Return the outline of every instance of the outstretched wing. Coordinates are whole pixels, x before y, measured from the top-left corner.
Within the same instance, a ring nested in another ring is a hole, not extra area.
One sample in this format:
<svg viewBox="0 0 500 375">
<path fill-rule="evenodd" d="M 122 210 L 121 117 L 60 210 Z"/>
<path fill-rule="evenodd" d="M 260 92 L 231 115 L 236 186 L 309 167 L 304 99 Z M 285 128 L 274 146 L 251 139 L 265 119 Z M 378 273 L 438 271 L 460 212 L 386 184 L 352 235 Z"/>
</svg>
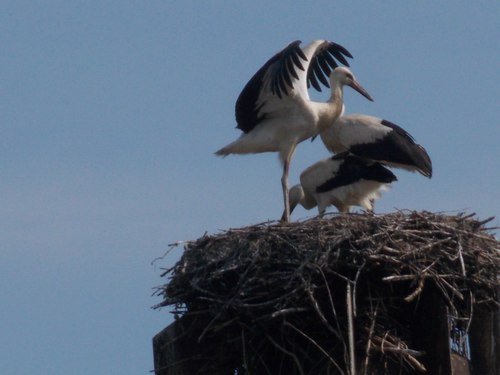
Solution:
<svg viewBox="0 0 500 375">
<path fill-rule="evenodd" d="M 318 80 L 325 86 L 329 88 L 329 76 L 332 70 L 334 70 L 338 65 L 337 60 L 345 66 L 349 66 L 349 64 L 345 57 L 352 58 L 352 55 L 342 46 L 336 43 L 328 41 L 317 41 L 310 44 L 313 45 L 318 42 L 321 42 L 315 46 L 313 54 L 310 59 L 310 63 L 308 67 L 307 76 L 307 87 L 309 88 L 311 84 L 315 89 L 321 92 L 321 87 Z"/>
<path fill-rule="evenodd" d="M 237 127 L 246 133 L 250 132 L 256 125 L 276 112 L 293 107 L 296 101 L 309 101 L 309 96 L 307 90 L 310 84 L 321 92 L 318 80 L 329 88 L 328 77 L 331 71 L 338 65 L 336 59 L 344 65 L 348 65 L 346 57 L 353 57 L 345 48 L 335 43 L 322 40 L 317 40 L 300 49 L 300 41 L 294 41 L 267 61 L 248 82 L 238 97 L 236 104 L 236 115 Z"/>
</svg>

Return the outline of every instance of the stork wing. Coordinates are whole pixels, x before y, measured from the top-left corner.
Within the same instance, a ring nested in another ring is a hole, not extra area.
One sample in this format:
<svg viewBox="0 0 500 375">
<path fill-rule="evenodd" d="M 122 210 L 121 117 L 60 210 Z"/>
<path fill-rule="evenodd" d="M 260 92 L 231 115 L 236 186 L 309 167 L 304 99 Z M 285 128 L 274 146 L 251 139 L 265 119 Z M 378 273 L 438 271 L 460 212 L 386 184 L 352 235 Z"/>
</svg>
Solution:
<svg viewBox="0 0 500 375">
<path fill-rule="evenodd" d="M 342 152 L 348 150 L 358 156 L 387 164 L 393 166 L 418 171 L 425 176 L 432 177 L 432 162 L 426 151 L 421 145 L 417 144 L 412 136 L 401 127 L 389 121 L 380 119 L 372 116 L 352 114 L 339 118 L 331 127 L 320 135 L 326 147 L 333 152 Z"/>
<path fill-rule="evenodd" d="M 366 180 L 376 181 L 382 183 L 389 183 L 397 181 L 397 177 L 388 169 L 379 163 L 370 161 L 345 152 L 332 157 L 332 160 L 342 160 L 341 164 L 339 165 L 338 170 L 334 172 L 332 177 L 316 188 L 316 192 L 319 193 L 326 192 L 342 186 L 350 185 L 363 179 Z"/>
<path fill-rule="evenodd" d="M 304 48 L 304 53 L 308 48 L 312 47 L 313 51 L 308 68 L 307 75 L 307 87 L 309 88 L 311 84 L 318 91 L 322 91 L 318 80 L 325 86 L 329 88 L 329 76 L 332 70 L 334 70 L 338 65 L 337 60 L 347 67 L 349 64 L 345 57 L 353 58 L 349 51 L 342 46 L 336 43 L 328 41 L 315 41 Z"/>
<path fill-rule="evenodd" d="M 351 57 L 353 56 L 343 47 L 335 43 L 322 40 L 318 40 L 311 43 L 302 49 L 299 46 L 301 41 L 294 41 L 267 61 L 248 82 L 238 97 L 236 104 L 236 113 L 237 127 L 247 134 L 261 121 L 282 110 L 286 110 L 293 106 L 295 101 L 309 101 L 309 96 L 307 90 L 310 84 L 321 92 L 319 81 L 329 87 L 327 78 L 332 70 L 338 65 L 335 58 L 348 67 L 347 61 L 344 56 Z"/>
<path fill-rule="evenodd" d="M 432 177 L 432 162 L 427 152 L 424 147 L 416 143 L 413 137 L 409 133 L 399 126 L 387 120 L 382 120 L 381 125 L 391 128 L 394 131 L 388 135 L 393 139 L 386 141 L 386 144 L 391 144 L 394 149 L 393 154 L 395 163 L 407 164 L 415 166 L 418 171 L 423 175 L 430 178 Z"/>
</svg>

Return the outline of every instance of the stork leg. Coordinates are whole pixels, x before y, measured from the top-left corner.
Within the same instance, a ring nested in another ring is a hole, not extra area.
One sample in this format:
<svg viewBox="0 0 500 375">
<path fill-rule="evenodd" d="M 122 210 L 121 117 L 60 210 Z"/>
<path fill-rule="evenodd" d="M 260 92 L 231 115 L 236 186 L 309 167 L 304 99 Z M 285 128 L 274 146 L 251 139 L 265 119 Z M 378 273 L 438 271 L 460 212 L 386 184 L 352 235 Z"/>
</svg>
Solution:
<svg viewBox="0 0 500 375">
<path fill-rule="evenodd" d="M 288 158 L 284 161 L 283 170 L 283 174 L 281 179 L 282 189 L 283 189 L 284 205 L 285 206 L 284 213 L 282 219 L 285 223 L 290 221 L 290 208 L 289 193 L 288 182 L 289 166 L 289 162 Z"/>
<path fill-rule="evenodd" d="M 344 214 L 350 213 L 349 212 L 350 206 L 346 205 L 339 205 L 338 207 L 339 213 Z"/>
<path fill-rule="evenodd" d="M 290 162 L 296 147 L 296 143 L 288 149 L 286 153 L 280 153 L 280 158 L 283 163 L 283 174 L 281 180 L 282 187 L 283 191 L 284 203 L 285 208 L 284 213 L 282 217 L 282 221 L 286 222 L 290 222 L 290 209 L 289 192 L 288 179 Z"/>
<path fill-rule="evenodd" d="M 370 199 L 370 207 L 367 211 L 368 214 L 370 215 L 374 215 L 374 211 L 375 199 L 371 198 L 373 199 Z"/>
</svg>

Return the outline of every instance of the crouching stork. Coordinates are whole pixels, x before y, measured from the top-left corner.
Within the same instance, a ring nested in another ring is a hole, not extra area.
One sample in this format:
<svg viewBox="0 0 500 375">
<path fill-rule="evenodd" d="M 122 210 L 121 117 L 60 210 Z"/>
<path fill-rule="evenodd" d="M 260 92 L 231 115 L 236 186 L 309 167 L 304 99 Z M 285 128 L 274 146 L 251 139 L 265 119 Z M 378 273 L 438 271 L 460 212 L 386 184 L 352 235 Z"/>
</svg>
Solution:
<svg viewBox="0 0 500 375">
<path fill-rule="evenodd" d="M 342 213 L 347 213 L 352 206 L 360 206 L 372 212 L 374 201 L 380 197 L 381 193 L 388 185 L 397 180 L 396 176 L 388 169 L 379 163 L 344 152 L 318 162 L 305 169 L 300 176 L 300 184 L 293 186 L 290 190 L 289 198 L 291 212 L 299 203 L 306 209 L 311 209 L 317 206 L 319 215 L 323 215 L 328 206 L 333 205 Z M 284 211 L 282 221 L 286 217 Z"/>
</svg>

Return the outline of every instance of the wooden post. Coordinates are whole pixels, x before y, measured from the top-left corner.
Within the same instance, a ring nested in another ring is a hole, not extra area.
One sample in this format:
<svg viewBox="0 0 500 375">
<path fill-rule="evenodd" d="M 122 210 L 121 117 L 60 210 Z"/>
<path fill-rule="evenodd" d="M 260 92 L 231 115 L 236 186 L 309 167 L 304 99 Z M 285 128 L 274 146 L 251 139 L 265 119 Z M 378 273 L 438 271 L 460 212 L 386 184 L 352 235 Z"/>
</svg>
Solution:
<svg viewBox="0 0 500 375">
<path fill-rule="evenodd" d="M 496 374 L 500 373 L 500 308 L 497 308 L 494 314 L 493 321 L 494 343 L 494 350 L 493 354 L 495 359 L 495 368 Z M 500 296 L 500 285 L 497 289 L 497 303 Z"/>
<path fill-rule="evenodd" d="M 471 362 L 473 374 L 490 375 L 498 375 L 497 363 L 500 359 L 496 359 L 498 340 L 498 312 L 489 311 L 476 307 L 474 309 L 469 331 L 471 358 Z"/>
<path fill-rule="evenodd" d="M 438 292 L 433 284 L 427 283 L 420 297 L 415 314 L 412 336 L 417 348 L 425 352 L 422 361 L 427 370 L 427 374 L 452 375 L 451 362 L 450 357 L 451 353 L 450 342 L 450 330 L 448 320 L 448 309 Z"/>
<path fill-rule="evenodd" d="M 199 369 L 205 363 L 201 359 L 195 357 L 196 348 L 199 344 L 187 334 L 189 326 L 193 319 L 188 316 L 183 316 L 175 321 L 160 332 L 153 338 L 153 350 L 155 375 L 190 375 L 197 374 Z"/>
</svg>

